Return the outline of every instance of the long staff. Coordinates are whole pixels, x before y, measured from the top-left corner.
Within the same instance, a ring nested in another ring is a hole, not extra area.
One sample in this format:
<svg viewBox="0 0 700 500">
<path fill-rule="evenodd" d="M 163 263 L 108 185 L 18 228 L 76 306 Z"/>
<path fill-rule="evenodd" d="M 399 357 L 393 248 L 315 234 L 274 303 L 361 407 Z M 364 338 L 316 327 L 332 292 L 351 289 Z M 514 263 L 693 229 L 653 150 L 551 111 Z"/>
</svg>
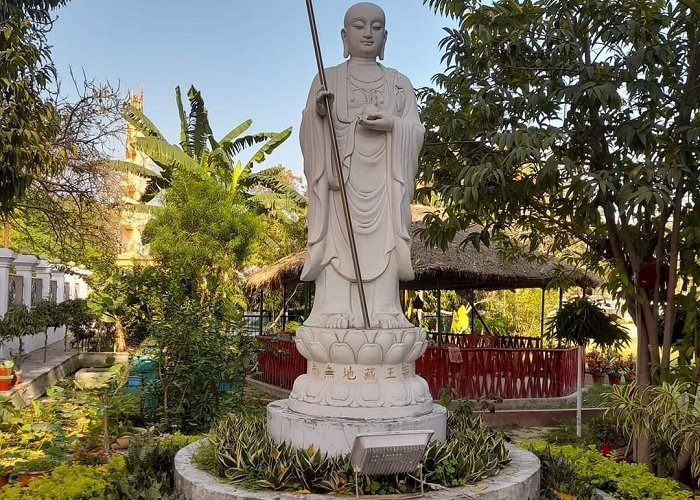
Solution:
<svg viewBox="0 0 700 500">
<path fill-rule="evenodd" d="M 342 205 L 349 241 L 350 248 L 358 289 L 364 325 L 367 329 L 371 328 L 368 314 L 365 294 L 358 257 L 356 244 L 350 215 L 345 186 L 341 165 L 342 165 L 336 134 L 332 121 L 331 108 L 327 95 L 324 100 L 326 111 L 327 122 L 332 146 L 334 170 L 339 182 Z M 312 0 L 306 0 L 306 4 L 311 32 L 320 81 L 321 85 L 324 90 L 328 89 L 327 84 L 317 31 L 315 18 L 313 9 Z"/>
</svg>

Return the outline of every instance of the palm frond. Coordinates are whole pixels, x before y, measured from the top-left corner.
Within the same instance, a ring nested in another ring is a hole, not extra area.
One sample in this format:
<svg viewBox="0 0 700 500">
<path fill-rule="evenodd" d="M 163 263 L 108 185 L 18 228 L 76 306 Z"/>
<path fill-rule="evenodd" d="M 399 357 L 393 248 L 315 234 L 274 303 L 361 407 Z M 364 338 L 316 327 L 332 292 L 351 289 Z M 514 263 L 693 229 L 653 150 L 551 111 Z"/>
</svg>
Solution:
<svg viewBox="0 0 700 500">
<path fill-rule="evenodd" d="M 232 164 L 231 160 L 222 147 L 218 147 L 212 151 L 212 152 L 209 156 L 210 165 L 213 165 L 217 169 L 230 171 L 232 168 Z"/>
<path fill-rule="evenodd" d="M 140 199 L 143 203 L 148 203 L 158 196 L 162 191 L 170 186 L 172 179 L 172 170 L 161 172 L 161 177 L 153 177 L 149 179 Z"/>
<path fill-rule="evenodd" d="M 200 168 L 206 171 L 210 171 L 210 153 L 208 150 L 204 149 L 202 152 L 201 157 L 199 163 Z"/>
<path fill-rule="evenodd" d="M 251 196 L 247 199 L 247 203 L 253 207 L 258 209 L 263 212 L 268 213 L 276 217 L 288 219 L 291 217 L 288 214 L 300 208 L 298 201 L 288 196 L 279 193 L 269 192 L 265 192 Z"/>
<path fill-rule="evenodd" d="M 136 139 L 135 147 L 147 155 L 159 165 L 163 165 L 168 169 L 175 169 L 184 168 L 194 170 L 198 169 L 198 163 L 191 157 L 178 147 L 168 143 L 164 140 L 153 137 L 144 137 Z"/>
<path fill-rule="evenodd" d="M 155 137 L 164 140 L 164 137 L 154 124 L 138 109 L 132 106 L 126 106 L 122 114 L 126 121 L 146 137 Z"/>
<path fill-rule="evenodd" d="M 153 214 L 156 208 L 160 208 L 150 205 L 146 205 L 145 203 L 141 203 L 125 202 L 124 207 L 126 211 L 134 213 L 147 214 Z"/>
<path fill-rule="evenodd" d="M 191 156 L 193 155 L 193 151 L 188 142 L 188 124 L 182 100 L 180 87 L 176 86 L 175 90 L 176 94 L 176 101 L 178 109 L 178 113 L 180 121 L 180 147 Z"/>
<path fill-rule="evenodd" d="M 273 134 L 269 140 L 253 155 L 244 169 L 247 170 L 250 164 L 251 168 L 254 163 L 260 163 L 264 161 L 267 155 L 271 153 L 287 139 L 291 135 L 292 127 L 289 127 L 281 132 Z"/>
<path fill-rule="evenodd" d="M 127 161 L 119 160 L 108 160 L 107 165 L 113 170 L 118 172 L 138 175 L 142 177 L 156 177 L 161 175 L 156 171 L 146 166 Z"/>
<path fill-rule="evenodd" d="M 237 161 L 234 166 L 232 171 L 230 191 L 234 193 L 238 190 L 239 180 L 241 175 L 242 169 L 242 165 L 240 161 Z"/>
<path fill-rule="evenodd" d="M 296 190 L 293 186 L 285 182 L 279 178 L 279 173 L 284 169 L 281 167 L 271 167 L 260 171 L 250 174 L 240 181 L 245 188 L 252 188 L 256 186 L 263 187 L 271 192 L 284 197 L 296 204 L 299 208 L 307 206 L 307 198 Z"/>
<path fill-rule="evenodd" d="M 190 102 L 190 110 L 188 126 L 188 141 L 193 149 L 194 157 L 199 159 L 203 150 L 206 148 L 211 129 L 208 122 L 208 114 L 201 96 L 201 92 L 197 90 L 194 86 L 191 86 L 188 92 L 188 98 Z"/>
<path fill-rule="evenodd" d="M 230 143 L 225 147 L 226 151 L 231 157 L 235 157 L 237 155 L 244 149 L 268 140 L 272 137 L 272 134 L 264 132 L 248 135 L 241 137 Z M 223 148 L 223 141 L 222 146 Z"/>
<path fill-rule="evenodd" d="M 230 147 L 231 142 L 248 129 L 252 125 L 252 120 L 248 119 L 243 122 L 237 126 L 225 135 L 219 142 L 220 146 L 226 150 Z"/>
</svg>

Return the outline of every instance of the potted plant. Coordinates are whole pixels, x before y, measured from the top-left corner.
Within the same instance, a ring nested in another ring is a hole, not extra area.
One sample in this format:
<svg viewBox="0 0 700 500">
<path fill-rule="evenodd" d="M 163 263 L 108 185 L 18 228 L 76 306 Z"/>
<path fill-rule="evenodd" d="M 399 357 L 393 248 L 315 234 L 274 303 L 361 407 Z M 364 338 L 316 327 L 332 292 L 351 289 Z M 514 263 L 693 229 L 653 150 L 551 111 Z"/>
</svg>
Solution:
<svg viewBox="0 0 700 500">
<path fill-rule="evenodd" d="M 10 475 L 13 471 L 17 458 L 9 455 L 2 455 L 0 458 L 0 488 L 8 484 Z"/>
<path fill-rule="evenodd" d="M 6 359 L 8 360 L 4 360 L 0 361 L 0 376 L 12 375 L 13 370 L 14 366 L 14 361 L 10 359 Z"/>
<path fill-rule="evenodd" d="M 129 447 L 130 443 L 131 436 L 126 434 L 116 438 L 115 442 L 118 449 L 126 449 Z"/>
<path fill-rule="evenodd" d="M 618 316 L 605 313 L 601 308 L 584 297 L 579 297 L 571 300 L 562 305 L 552 317 L 548 320 L 545 335 L 550 340 L 554 339 L 566 343 L 572 343 L 579 346 L 585 346 L 590 342 L 601 348 L 613 348 L 618 349 L 626 345 L 630 342 L 629 332 L 617 323 Z"/>
<path fill-rule="evenodd" d="M 594 383 L 599 384 L 604 384 L 607 368 L 607 364 L 601 352 L 597 350 L 592 350 L 586 353 L 586 372 L 591 374 Z"/>
<path fill-rule="evenodd" d="M 16 469 L 18 470 L 18 479 L 22 485 L 27 486 L 33 478 L 43 476 L 52 470 L 58 463 L 54 457 L 39 453 L 35 455 L 30 455 L 17 463 Z"/>
<path fill-rule="evenodd" d="M 621 371 L 627 383 L 632 382 L 636 377 L 636 361 L 633 355 L 630 353 L 626 358 L 622 360 Z"/>
<path fill-rule="evenodd" d="M 621 374 L 624 362 L 622 356 L 619 352 L 611 352 L 608 362 L 608 378 L 611 385 L 615 385 L 619 384 L 621 379 L 622 373 Z"/>
<path fill-rule="evenodd" d="M 10 374 L 11 375 L 0 375 L 0 391 L 5 391 L 9 390 L 12 386 L 13 378 L 14 380 L 14 375 Z"/>
</svg>

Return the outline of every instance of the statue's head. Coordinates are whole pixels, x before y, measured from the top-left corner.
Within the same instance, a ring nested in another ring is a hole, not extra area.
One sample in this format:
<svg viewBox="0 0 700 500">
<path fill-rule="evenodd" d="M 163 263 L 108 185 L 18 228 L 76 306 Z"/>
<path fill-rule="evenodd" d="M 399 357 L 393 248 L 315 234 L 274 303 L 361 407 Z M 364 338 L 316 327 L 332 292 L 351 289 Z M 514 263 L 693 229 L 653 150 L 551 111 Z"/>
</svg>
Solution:
<svg viewBox="0 0 700 500">
<path fill-rule="evenodd" d="M 350 7 L 344 16 L 344 26 L 341 32 L 344 49 L 344 58 L 349 56 L 369 59 L 384 58 L 384 48 L 387 36 L 387 32 L 385 28 L 385 15 L 383 10 L 377 5 L 367 2 L 361 2 Z"/>
</svg>

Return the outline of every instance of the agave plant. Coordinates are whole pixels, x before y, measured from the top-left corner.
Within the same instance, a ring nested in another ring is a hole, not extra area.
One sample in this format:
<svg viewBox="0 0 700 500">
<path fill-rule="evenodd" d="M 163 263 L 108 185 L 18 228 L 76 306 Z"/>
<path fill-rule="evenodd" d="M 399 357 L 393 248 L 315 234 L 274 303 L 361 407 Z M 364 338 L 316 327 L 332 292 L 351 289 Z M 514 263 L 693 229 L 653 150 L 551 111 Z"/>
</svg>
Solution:
<svg viewBox="0 0 700 500">
<path fill-rule="evenodd" d="M 176 86 L 176 101 L 181 124 L 179 146 L 168 143 L 156 126 L 137 108 L 128 106 L 123 113 L 125 118 L 142 136 L 135 139 L 135 148 L 148 156 L 159 169 L 156 170 L 129 162 L 115 160 L 111 162 L 112 167 L 118 170 L 137 174 L 147 179 L 147 186 L 141 198 L 142 203 L 149 202 L 170 185 L 176 172 L 186 170 L 212 176 L 233 193 L 241 193 L 249 205 L 264 211 L 290 210 L 305 206 L 307 200 L 295 188 L 285 181 L 282 175 L 285 169 L 280 166 L 267 168 L 255 173 L 251 171 L 255 165 L 260 163 L 291 135 L 291 127 L 279 132 L 265 132 L 243 135 L 252 124 L 252 120 L 247 120 L 235 127 L 221 139 L 216 141 L 209 123 L 207 110 L 199 90 L 191 86 L 187 95 L 190 106 L 189 114 L 185 114 L 180 88 Z M 235 159 L 241 151 L 257 144 L 262 145 L 245 163 Z"/>
<path fill-rule="evenodd" d="M 215 428 L 209 439 L 219 467 L 217 473 L 231 482 L 249 487 L 291 491 L 303 490 L 316 493 L 351 494 L 355 489 L 355 479 L 348 454 L 330 457 L 311 447 L 304 449 L 295 449 L 286 443 L 276 443 L 268 437 L 264 421 L 235 414 L 231 414 Z M 445 486 L 460 486 L 494 474 L 508 461 L 508 454 L 503 440 L 498 433 L 485 427 L 481 420 L 462 410 L 452 415 L 448 424 L 448 440 L 443 442 L 432 442 L 427 446 L 423 459 L 423 472 L 427 481 Z M 363 493 L 403 493 L 417 490 L 421 485 L 407 473 L 373 478 L 358 476 L 358 488 Z"/>
</svg>

